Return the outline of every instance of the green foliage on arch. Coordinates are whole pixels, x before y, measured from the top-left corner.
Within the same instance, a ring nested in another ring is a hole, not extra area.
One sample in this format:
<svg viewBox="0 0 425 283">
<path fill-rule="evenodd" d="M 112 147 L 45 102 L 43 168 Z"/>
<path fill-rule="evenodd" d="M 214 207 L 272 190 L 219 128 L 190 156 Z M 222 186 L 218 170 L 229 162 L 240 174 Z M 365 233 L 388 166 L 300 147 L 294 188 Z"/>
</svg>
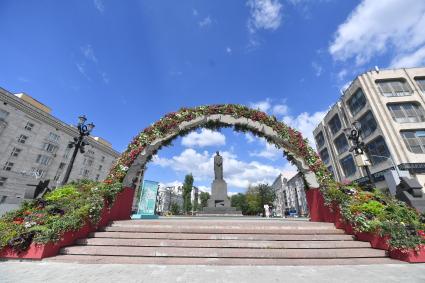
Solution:
<svg viewBox="0 0 425 283">
<path fill-rule="evenodd" d="M 285 149 L 292 155 L 304 161 L 312 172 L 314 172 L 321 187 L 327 187 L 330 183 L 334 182 L 332 177 L 318 155 L 308 143 L 307 139 L 303 139 L 301 133 L 289 127 L 285 124 L 279 121 L 273 116 L 268 115 L 262 111 L 251 109 L 243 105 L 229 104 L 222 104 L 218 105 L 201 106 L 193 108 L 183 108 L 176 112 L 169 113 L 152 125 L 146 128 L 132 140 L 127 149 L 120 157 L 114 165 L 105 181 L 106 183 L 122 182 L 128 170 L 141 152 L 156 140 L 174 134 L 177 136 L 185 133 L 180 130 L 179 125 L 184 122 L 188 122 L 200 117 L 207 117 L 212 115 L 221 114 L 230 116 L 236 119 L 243 118 L 258 122 L 273 129 L 285 143 Z M 270 138 L 260 132 L 247 128 L 243 125 L 235 125 L 235 130 L 248 130 L 259 136 Z M 279 144 L 275 145 L 283 150 L 283 145 Z"/>
</svg>

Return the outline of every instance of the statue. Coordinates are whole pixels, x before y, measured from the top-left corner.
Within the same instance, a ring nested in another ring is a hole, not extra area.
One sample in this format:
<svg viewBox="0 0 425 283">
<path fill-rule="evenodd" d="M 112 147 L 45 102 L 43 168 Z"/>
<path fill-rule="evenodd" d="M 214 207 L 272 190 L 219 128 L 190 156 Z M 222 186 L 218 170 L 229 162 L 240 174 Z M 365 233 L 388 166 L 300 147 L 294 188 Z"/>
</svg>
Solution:
<svg viewBox="0 0 425 283">
<path fill-rule="evenodd" d="M 223 162 L 222 155 L 221 157 L 218 150 L 216 153 L 216 155 L 214 158 L 214 168 L 215 180 L 223 180 Z"/>
</svg>

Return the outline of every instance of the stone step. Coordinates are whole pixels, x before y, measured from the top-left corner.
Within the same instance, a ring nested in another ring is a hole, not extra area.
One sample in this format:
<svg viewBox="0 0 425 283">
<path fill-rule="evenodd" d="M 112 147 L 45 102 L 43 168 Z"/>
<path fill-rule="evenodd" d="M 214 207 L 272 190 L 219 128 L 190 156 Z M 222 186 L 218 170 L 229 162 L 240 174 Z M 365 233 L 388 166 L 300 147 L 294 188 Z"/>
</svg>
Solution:
<svg viewBox="0 0 425 283">
<path fill-rule="evenodd" d="M 210 258 L 188 257 L 183 258 L 173 257 L 140 257 L 118 256 L 107 256 L 75 255 L 58 255 L 58 256 L 44 259 L 43 261 L 56 262 L 61 262 L 93 264 L 147 264 L 170 265 L 254 265 L 277 266 L 285 266 L 332 265 L 359 265 L 382 264 L 405 264 L 405 262 L 398 261 L 383 257 L 371 258 L 342 258 L 306 259 L 292 258 L 288 259 L 284 258 L 277 259 L 259 258 Z"/>
<path fill-rule="evenodd" d="M 206 226 L 202 225 L 196 226 L 174 226 L 162 225 L 164 226 L 156 225 L 113 225 L 102 229 L 100 231 L 115 232 L 137 232 L 160 233 L 200 233 L 207 234 L 211 233 L 216 234 L 218 233 L 223 234 L 344 234 L 344 231 L 333 227 L 326 228 L 320 227 L 301 227 L 297 226 L 293 227 L 286 227 L 288 226 L 279 227 L 246 226 L 234 226 L 230 227 L 220 226 Z"/>
<path fill-rule="evenodd" d="M 202 225 L 213 226 L 248 226 L 281 227 L 285 226 L 292 227 L 296 226 L 297 227 L 301 226 L 302 227 L 308 226 L 309 227 L 316 227 L 335 228 L 334 223 L 317 222 L 313 222 L 301 220 L 233 220 L 235 219 L 229 220 L 224 219 L 216 220 L 211 220 L 207 218 L 197 218 L 196 220 L 190 219 L 175 219 L 145 220 L 127 220 L 113 221 L 109 224 L 112 226 L 129 226 L 127 225 L 136 226 L 141 225 L 176 226 L 180 226 L 182 225 L 187 226 L 191 225 L 196 226 Z"/>
<path fill-rule="evenodd" d="M 251 241 L 247 240 L 243 241 L 231 240 L 179 240 L 157 239 L 128 239 L 106 238 L 91 238 L 78 240 L 76 244 L 80 245 L 99 246 L 123 246 L 146 247 L 189 247 L 212 248 L 244 248 L 267 249 L 312 249 L 345 248 L 367 248 L 371 246 L 368 242 L 352 241 L 258 241 Z"/>
<path fill-rule="evenodd" d="M 238 248 L 187 248 L 165 247 L 136 247 L 114 246 L 72 246 L 70 247 L 62 248 L 60 252 L 62 254 L 109 256 L 126 256 L 149 257 L 192 257 L 215 258 L 314 258 L 318 259 L 325 258 L 354 258 L 359 257 L 363 258 L 370 257 L 386 257 L 385 251 L 368 248 L 344 249 L 260 249 Z"/>
<path fill-rule="evenodd" d="M 293 241 L 297 240 L 302 241 L 306 240 L 309 241 L 354 241 L 353 236 L 344 234 L 323 234 L 297 235 L 285 234 L 281 235 L 277 234 L 216 234 L 178 233 L 153 233 L 131 232 L 96 232 L 90 234 L 90 237 L 101 238 L 112 238 L 135 239 L 163 239 L 186 240 L 194 239 L 195 240 L 260 240 L 283 241 Z"/>
</svg>

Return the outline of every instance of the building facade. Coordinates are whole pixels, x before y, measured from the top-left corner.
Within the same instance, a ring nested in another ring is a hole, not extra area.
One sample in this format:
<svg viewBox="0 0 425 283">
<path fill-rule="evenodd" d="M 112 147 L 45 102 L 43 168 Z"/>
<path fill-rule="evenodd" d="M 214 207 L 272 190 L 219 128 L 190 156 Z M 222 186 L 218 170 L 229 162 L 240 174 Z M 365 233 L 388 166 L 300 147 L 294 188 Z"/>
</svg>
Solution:
<svg viewBox="0 0 425 283">
<path fill-rule="evenodd" d="M 344 128 L 351 128 L 354 121 L 360 122 L 362 131 L 362 140 L 366 144 L 371 165 L 370 170 L 378 188 L 387 188 L 384 178 L 384 173 L 396 164 L 400 170 L 408 170 L 412 176 L 417 178 L 421 185 L 425 185 L 425 68 L 419 68 L 380 70 L 377 68 L 358 76 L 343 93 L 339 101 L 333 105 L 320 124 L 314 129 L 314 134 L 318 152 L 324 162 L 337 180 L 342 181 L 346 179 L 362 183 L 367 181 L 367 176 L 365 172 L 356 166 L 354 156 L 350 151 L 351 143 L 344 132 Z"/>
<path fill-rule="evenodd" d="M 73 151 L 68 145 L 78 135 L 78 131 L 75 127 L 68 125 L 51 115 L 51 109 L 26 94 L 13 94 L 0 88 L 0 203 L 21 202 L 29 185 L 34 185 L 41 181 L 50 180 L 49 188 L 58 186 L 62 181 Z M 87 137 L 89 145 L 85 147 L 85 154 L 78 153 L 70 177 L 69 181 L 81 179 L 103 180 L 107 175 L 112 165 L 120 154 L 112 148 L 110 143 L 98 137 Z"/>
<path fill-rule="evenodd" d="M 280 217 L 284 217 L 290 215 L 305 216 L 309 215 L 305 192 L 305 185 L 304 180 L 301 173 L 295 174 L 295 176 L 288 180 L 280 174 L 275 180 L 272 185 L 272 187 L 276 192 L 276 198 L 273 204 L 274 208 L 273 209 L 276 216 Z"/>
<path fill-rule="evenodd" d="M 156 207 L 156 211 L 161 215 L 171 210 L 171 204 L 176 203 L 182 211 L 184 202 L 183 197 L 183 185 L 176 185 L 174 186 L 160 186 L 158 192 L 157 202 Z M 192 212 L 194 209 L 194 205 L 196 199 L 198 202 L 198 211 L 200 206 L 199 197 L 199 189 L 193 185 L 191 193 Z"/>
</svg>

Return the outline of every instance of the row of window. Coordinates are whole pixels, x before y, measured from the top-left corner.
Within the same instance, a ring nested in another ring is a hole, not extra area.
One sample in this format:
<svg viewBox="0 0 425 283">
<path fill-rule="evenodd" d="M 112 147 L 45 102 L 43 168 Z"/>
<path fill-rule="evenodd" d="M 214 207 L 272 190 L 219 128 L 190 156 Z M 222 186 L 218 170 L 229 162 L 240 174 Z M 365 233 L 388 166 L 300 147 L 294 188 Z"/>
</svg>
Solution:
<svg viewBox="0 0 425 283">
<path fill-rule="evenodd" d="M 421 105 L 417 103 L 411 102 L 404 103 L 396 103 L 388 104 L 387 106 L 389 110 L 394 121 L 402 123 L 425 122 L 425 111 Z M 361 123 L 362 134 L 362 138 L 364 139 L 372 134 L 377 128 L 377 124 L 375 120 L 371 111 L 369 111 L 357 120 Z M 342 134 L 334 140 L 337 150 L 339 154 L 345 152 L 348 146 L 346 139 L 345 139 Z M 337 133 L 341 127 L 341 124 L 337 113 L 329 123 L 330 129 L 333 134 Z M 315 136 L 318 147 L 321 148 L 324 144 L 324 137 L 322 132 Z"/>
</svg>

